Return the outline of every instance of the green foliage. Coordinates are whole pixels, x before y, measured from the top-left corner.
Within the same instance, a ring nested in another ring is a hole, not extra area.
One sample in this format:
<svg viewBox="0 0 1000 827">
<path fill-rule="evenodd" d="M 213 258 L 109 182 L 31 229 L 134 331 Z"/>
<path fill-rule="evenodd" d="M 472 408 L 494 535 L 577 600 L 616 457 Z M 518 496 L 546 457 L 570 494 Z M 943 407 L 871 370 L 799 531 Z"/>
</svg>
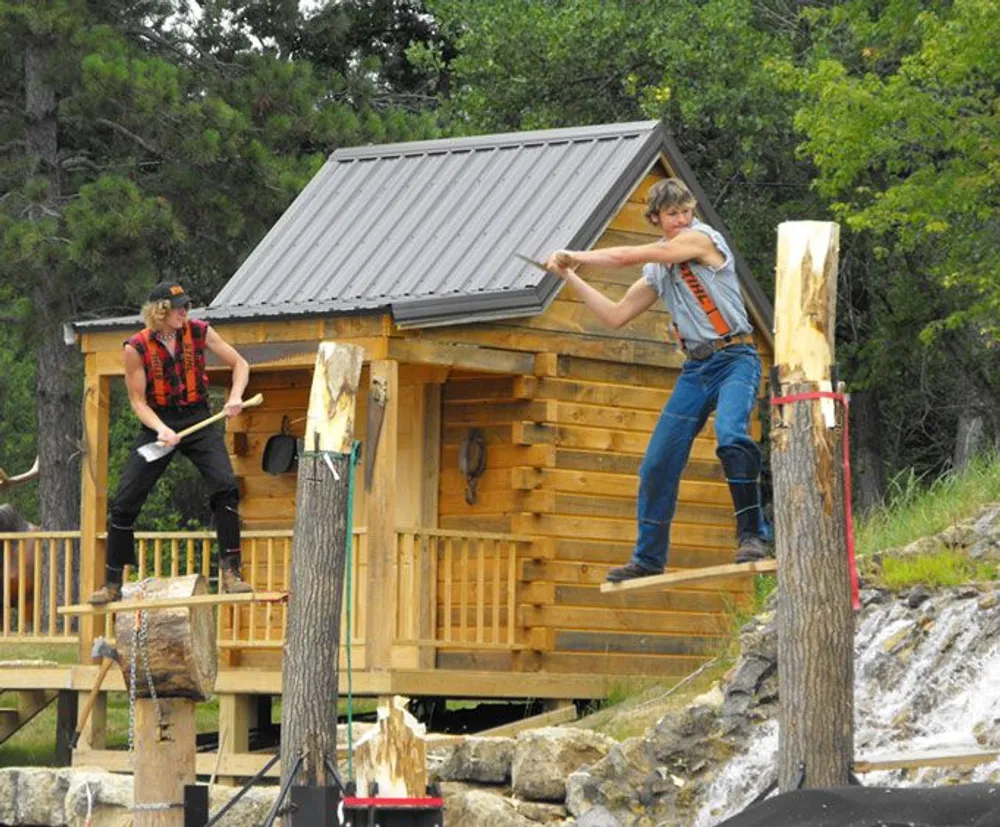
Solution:
<svg viewBox="0 0 1000 827">
<path fill-rule="evenodd" d="M 852 65 L 841 59 L 823 59 L 802 74 L 799 87 L 807 99 L 795 122 L 807 137 L 803 149 L 818 168 L 818 191 L 837 200 L 832 209 L 852 229 L 871 233 L 883 249 L 916 255 L 941 286 L 962 298 L 948 315 L 936 320 L 936 326 L 971 324 L 984 335 L 998 339 L 997 310 L 1000 305 L 1000 253 L 995 242 L 1000 214 L 998 134 L 1000 122 L 996 91 L 1000 78 L 1000 31 L 995 23 L 1000 7 L 995 0 L 960 0 L 952 4 L 928 4 L 917 14 L 915 4 L 908 4 L 907 26 L 892 39 L 877 36 L 878 30 L 898 32 L 898 4 L 891 2 L 878 19 L 858 26 L 852 40 L 861 47 L 862 61 Z M 848 25 L 832 12 L 816 19 L 833 28 Z"/>
</svg>

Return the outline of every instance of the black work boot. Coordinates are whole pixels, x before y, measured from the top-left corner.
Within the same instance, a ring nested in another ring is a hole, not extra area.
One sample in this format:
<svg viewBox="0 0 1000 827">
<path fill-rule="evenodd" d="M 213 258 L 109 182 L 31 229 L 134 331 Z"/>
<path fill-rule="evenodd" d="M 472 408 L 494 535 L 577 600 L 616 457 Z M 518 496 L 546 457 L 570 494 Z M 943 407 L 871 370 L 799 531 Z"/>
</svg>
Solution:
<svg viewBox="0 0 1000 827">
<path fill-rule="evenodd" d="M 736 553 L 735 559 L 735 563 L 739 564 L 760 561 L 770 556 L 770 545 L 762 538 L 753 534 L 743 534 L 740 538 L 739 546 Z"/>
<path fill-rule="evenodd" d="M 634 562 L 630 562 L 623 566 L 611 568 L 607 573 L 606 578 L 606 582 L 621 582 L 634 579 L 662 574 L 664 569 L 649 569 Z"/>
</svg>

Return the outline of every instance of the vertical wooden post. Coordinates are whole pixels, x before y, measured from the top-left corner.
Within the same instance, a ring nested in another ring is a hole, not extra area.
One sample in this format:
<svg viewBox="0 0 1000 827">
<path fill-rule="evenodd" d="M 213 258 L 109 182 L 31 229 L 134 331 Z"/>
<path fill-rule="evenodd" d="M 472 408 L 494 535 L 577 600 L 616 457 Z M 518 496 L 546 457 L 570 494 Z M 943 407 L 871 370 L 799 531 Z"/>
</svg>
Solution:
<svg viewBox="0 0 1000 827">
<path fill-rule="evenodd" d="M 366 632 L 365 641 L 367 669 L 386 670 L 390 668 L 392 645 L 395 630 L 396 596 L 395 562 L 396 558 L 396 523 L 394 502 L 396 494 L 397 442 L 399 399 L 399 376 L 398 363 L 393 360 L 377 360 L 370 363 L 371 383 L 382 382 L 385 392 L 385 409 L 381 432 L 375 455 L 373 481 L 368 500 L 368 586 L 366 594 Z"/>
<path fill-rule="evenodd" d="M 283 710 L 281 732 L 282 784 L 289 779 L 300 756 L 304 758 L 294 779 L 299 785 L 326 786 L 331 782 L 324 762 L 336 763 L 336 740 L 340 634 L 345 572 L 350 461 L 353 444 L 355 408 L 363 358 L 362 348 L 323 341 L 319 348 L 310 395 L 303 451 L 299 462 L 287 629 L 283 657 Z"/>
<path fill-rule="evenodd" d="M 184 827 L 184 787 L 196 781 L 196 744 L 195 701 L 184 698 L 162 698 L 156 701 L 146 698 L 136 700 L 135 717 L 135 742 L 142 745 L 135 753 L 133 824 L 137 827 Z M 162 715 L 164 727 L 160 727 L 157 704 Z"/>
<path fill-rule="evenodd" d="M 83 600 L 103 584 L 105 571 L 105 546 L 97 541 L 97 534 L 105 530 L 107 515 L 108 453 L 110 397 L 110 377 L 98 374 L 97 356 L 89 353 L 86 357 L 86 382 L 84 390 L 84 433 L 85 453 L 81 461 L 81 506 L 78 578 L 79 599 Z M 89 717 L 79 744 L 95 749 L 104 749 L 106 736 L 106 695 L 102 692 Z M 95 619 L 93 615 L 85 615 L 79 619 L 79 663 L 89 663 L 95 632 Z M 67 603 L 71 603 L 72 586 L 67 584 L 65 594 Z"/>
<path fill-rule="evenodd" d="M 438 382 L 429 382 L 423 386 L 421 405 L 422 439 L 420 448 L 421 494 L 419 525 L 424 528 L 436 528 L 438 524 L 441 442 L 441 410 L 442 388 Z M 434 639 L 436 632 L 437 543 L 431 538 L 426 543 L 419 560 L 419 576 L 425 598 L 419 607 L 418 638 L 422 640 Z M 436 649 L 431 646 L 422 646 L 419 651 L 418 666 L 422 669 L 434 669 L 436 660 Z"/>
<path fill-rule="evenodd" d="M 853 620 L 846 548 L 842 455 L 843 427 L 836 427 L 837 408 L 832 400 L 807 400 L 776 406 L 772 412 L 771 440 L 778 569 L 778 657 L 780 712 L 778 778 L 780 790 L 847 785 L 853 754 Z M 832 389 L 839 225 L 825 222 L 788 222 L 779 226 L 775 318 L 775 362 L 781 397 Z"/>
</svg>

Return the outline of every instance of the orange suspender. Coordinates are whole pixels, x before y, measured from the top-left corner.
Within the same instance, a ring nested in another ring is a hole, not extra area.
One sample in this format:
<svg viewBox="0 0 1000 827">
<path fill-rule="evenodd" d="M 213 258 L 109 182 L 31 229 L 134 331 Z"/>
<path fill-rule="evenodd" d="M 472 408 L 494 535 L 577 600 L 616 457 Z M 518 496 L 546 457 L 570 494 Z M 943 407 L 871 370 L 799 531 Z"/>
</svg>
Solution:
<svg viewBox="0 0 1000 827">
<path fill-rule="evenodd" d="M 720 338 L 730 335 L 731 329 L 717 306 L 687 262 L 682 262 L 678 266 L 682 278 L 693 294 Z"/>
</svg>

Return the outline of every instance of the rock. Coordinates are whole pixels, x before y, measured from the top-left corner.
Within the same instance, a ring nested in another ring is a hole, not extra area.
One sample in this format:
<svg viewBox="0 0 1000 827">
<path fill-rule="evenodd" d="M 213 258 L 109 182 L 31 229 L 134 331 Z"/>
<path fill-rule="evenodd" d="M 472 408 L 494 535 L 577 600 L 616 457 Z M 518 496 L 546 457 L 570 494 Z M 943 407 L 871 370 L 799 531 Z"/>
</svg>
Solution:
<svg viewBox="0 0 1000 827">
<path fill-rule="evenodd" d="M 938 552 L 942 550 L 942 544 L 936 536 L 924 537 L 914 541 L 903 547 L 899 552 L 904 555 L 913 555 L 930 554 Z"/>
<path fill-rule="evenodd" d="M 71 775 L 71 771 L 48 768 L 9 768 L 0 771 L 0 824 L 27 825 L 34 827 L 61 827 L 68 822 L 65 816 L 64 803 Z"/>
<path fill-rule="evenodd" d="M 1000 596 L 998 596 L 997 592 L 990 592 L 980 598 L 978 604 L 978 608 L 983 611 L 996 608 L 1000 602 Z"/>
<path fill-rule="evenodd" d="M 593 731 L 566 727 L 549 727 L 520 733 L 515 743 L 511 777 L 514 793 L 520 797 L 538 801 L 562 801 L 566 794 L 566 779 L 571 773 L 595 763 L 604 757 L 617 742 L 609 737 Z"/>
<path fill-rule="evenodd" d="M 589 810 L 574 822 L 575 827 L 621 827 L 621 822 L 616 818 L 605 808 L 600 805 Z"/>
<path fill-rule="evenodd" d="M 912 609 L 916 609 L 923 603 L 930 599 L 931 595 L 930 590 L 923 586 L 918 585 L 910 589 L 905 598 L 906 605 Z"/>
<path fill-rule="evenodd" d="M 539 802 L 523 801 L 515 798 L 512 803 L 517 813 L 533 822 L 541 824 L 564 823 L 569 813 L 563 805 Z"/>
<path fill-rule="evenodd" d="M 445 821 L 448 827 L 520 827 L 536 827 L 537 823 L 518 813 L 513 804 L 502 796 L 478 790 L 466 790 L 446 800 L 445 809 Z"/>
<path fill-rule="evenodd" d="M 511 738 L 491 737 L 468 737 L 459 742 L 444 748 L 434 748 L 434 758 L 443 755 L 445 759 L 433 770 L 433 775 L 443 781 L 472 781 L 490 784 L 505 784 L 510 783 L 515 741 Z"/>
<path fill-rule="evenodd" d="M 719 685 L 715 684 L 705 693 L 696 697 L 692 701 L 692 705 L 697 706 L 706 706 L 713 709 L 720 709 L 724 702 L 725 697 Z"/>
<path fill-rule="evenodd" d="M 258 786 L 254 785 L 218 823 L 218 827 L 247 827 L 264 824 L 277 796 L 278 790 L 276 786 Z M 211 788 L 209 805 L 210 813 L 216 813 L 239 792 L 238 788 L 223 787 L 216 785 Z"/>
<path fill-rule="evenodd" d="M 128 827 L 133 819 L 130 809 L 133 799 L 133 785 L 131 776 L 118 775 L 101 770 L 76 770 L 70 779 L 64 805 L 67 827 L 86 827 L 89 812 L 91 819 L 89 823 L 90 827 Z"/>
</svg>

